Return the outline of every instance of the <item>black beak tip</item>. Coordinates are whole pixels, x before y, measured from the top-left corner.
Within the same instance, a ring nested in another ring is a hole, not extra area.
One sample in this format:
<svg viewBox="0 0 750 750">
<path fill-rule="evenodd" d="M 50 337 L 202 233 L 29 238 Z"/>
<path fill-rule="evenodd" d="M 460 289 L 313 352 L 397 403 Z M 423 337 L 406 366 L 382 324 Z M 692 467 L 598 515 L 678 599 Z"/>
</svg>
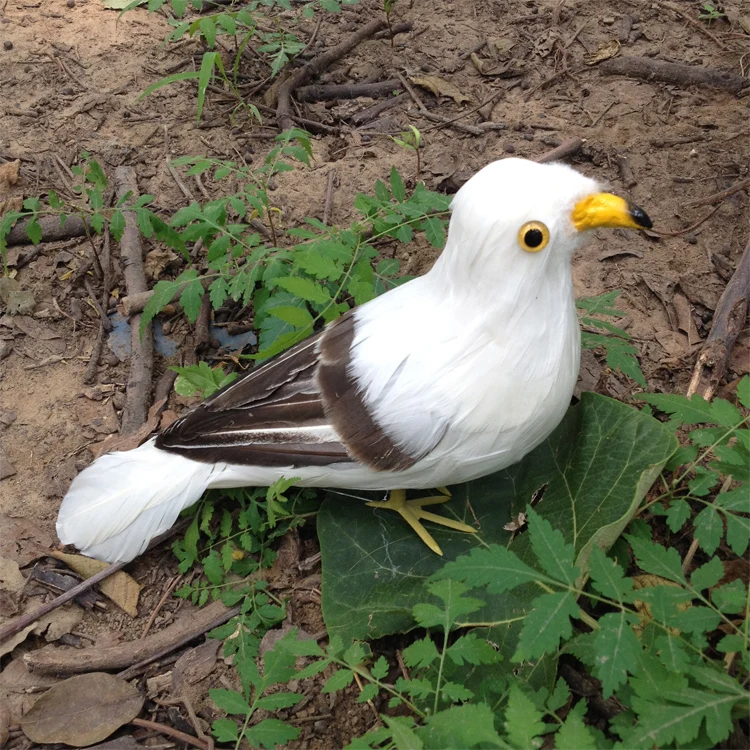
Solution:
<svg viewBox="0 0 750 750">
<path fill-rule="evenodd" d="M 632 204 L 629 207 L 631 217 L 639 227 L 646 229 L 651 229 L 653 225 L 651 220 L 645 211 L 641 208 Z"/>
</svg>

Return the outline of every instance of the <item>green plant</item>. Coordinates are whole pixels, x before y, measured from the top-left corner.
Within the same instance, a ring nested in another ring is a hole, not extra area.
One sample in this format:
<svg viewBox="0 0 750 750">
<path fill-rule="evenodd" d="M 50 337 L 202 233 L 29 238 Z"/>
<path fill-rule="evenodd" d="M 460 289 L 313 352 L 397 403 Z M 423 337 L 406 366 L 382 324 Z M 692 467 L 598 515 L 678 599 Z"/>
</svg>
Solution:
<svg viewBox="0 0 750 750">
<path fill-rule="evenodd" d="M 705 20 L 709 22 L 721 19 L 726 17 L 726 13 L 711 2 L 706 2 L 701 7 L 701 11 L 697 17 L 701 20 Z"/>
<path fill-rule="evenodd" d="M 420 151 L 422 139 L 421 133 L 414 125 L 409 125 L 409 130 L 402 132 L 398 138 L 391 136 L 391 138 L 395 143 L 403 148 L 415 151 L 417 163 L 415 181 L 419 180 L 421 172 L 421 168 Z"/>
<path fill-rule="evenodd" d="M 217 78 L 225 85 L 225 90 L 234 97 L 236 104 L 231 115 L 232 120 L 240 109 L 244 109 L 258 122 L 262 119 L 257 107 L 248 101 L 240 88 L 243 77 L 240 69 L 245 49 L 250 45 L 261 59 L 267 60 L 270 70 L 269 82 L 307 46 L 288 28 L 281 25 L 280 16 L 273 11 L 282 11 L 288 15 L 294 10 L 290 0 L 254 0 L 235 9 L 234 5 L 211 13 L 202 13 L 193 20 L 184 20 L 189 6 L 198 11 L 211 4 L 201 0 L 169 0 L 169 5 L 177 18 L 169 20 L 173 28 L 166 39 L 166 43 L 175 43 L 187 37 L 201 40 L 208 50 L 203 53 L 199 70 L 174 73 L 158 80 L 143 92 L 142 98 L 167 85 L 186 80 L 195 80 L 197 84 L 197 120 L 201 118 L 209 85 Z M 342 5 L 356 4 L 359 0 L 319 0 L 305 3 L 300 13 L 301 18 L 313 18 L 317 7 L 330 13 L 339 13 Z M 227 37 L 233 46 L 233 58 L 231 71 L 227 73 L 221 54 L 215 50 L 219 37 Z M 153 13 L 166 4 L 167 0 L 148 0 L 148 10 Z M 123 13 L 137 6 L 138 1 L 123 9 Z M 275 31 L 268 31 L 268 25 L 274 25 Z M 298 19 L 294 18 L 290 23 L 292 27 Z"/>
<path fill-rule="evenodd" d="M 626 331 L 610 322 L 607 318 L 621 318 L 626 314 L 614 306 L 616 298 L 620 295 L 620 290 L 615 290 L 593 297 L 580 298 L 576 302 L 582 327 L 581 340 L 583 349 L 592 349 L 603 348 L 607 364 L 612 368 L 620 371 L 645 388 L 647 384 L 636 355 L 639 351 L 630 343 L 631 337 Z M 606 332 L 600 334 L 596 329 Z"/>
<path fill-rule="evenodd" d="M 678 533 L 692 519 L 694 539 L 705 553 L 713 555 L 725 535 L 727 544 L 738 557 L 746 553 L 750 533 L 750 519 L 745 515 L 750 509 L 750 419 L 731 403 L 723 399 L 707 402 L 697 395 L 689 399 L 681 395 L 659 394 L 640 394 L 639 398 L 671 416 L 670 424 L 677 429 L 697 424 L 702 426 L 688 432 L 686 441 L 668 462 L 662 481 L 663 490 L 645 505 L 644 509 L 663 516 L 672 533 Z M 737 394 L 741 404 L 750 410 L 750 379 L 745 378 L 738 385 Z M 712 497 L 718 486 L 719 492 Z"/>
</svg>

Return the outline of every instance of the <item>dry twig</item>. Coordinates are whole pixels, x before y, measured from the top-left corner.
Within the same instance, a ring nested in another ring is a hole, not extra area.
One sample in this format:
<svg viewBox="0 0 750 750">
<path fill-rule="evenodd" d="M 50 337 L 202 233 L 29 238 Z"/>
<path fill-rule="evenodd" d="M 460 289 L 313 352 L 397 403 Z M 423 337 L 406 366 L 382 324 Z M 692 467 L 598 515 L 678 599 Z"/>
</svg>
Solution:
<svg viewBox="0 0 750 750">
<path fill-rule="evenodd" d="M 382 18 L 377 18 L 367 24 L 350 37 L 339 44 L 314 58 L 288 79 L 279 87 L 277 107 L 277 123 L 281 131 L 293 128 L 295 121 L 291 106 L 291 96 L 295 90 L 347 54 L 361 42 L 385 28 L 386 24 Z"/>
<path fill-rule="evenodd" d="M 601 75 L 622 75 L 649 81 L 654 80 L 685 87 L 695 85 L 701 85 L 723 90 L 738 94 L 750 84 L 748 79 L 726 71 L 700 66 L 686 65 L 648 58 L 631 56 L 609 59 L 598 65 Z"/>
<path fill-rule="evenodd" d="M 735 342 L 745 323 L 747 316 L 750 297 L 750 242 L 748 242 L 738 265 L 722 295 L 715 311 L 711 330 L 698 357 L 687 393 L 688 398 L 697 393 L 707 401 L 712 398 L 724 374 Z"/>
<path fill-rule="evenodd" d="M 151 326 L 147 326 L 141 334 L 141 319 L 139 314 L 131 318 L 131 357 L 121 429 L 122 434 L 134 433 L 146 421 L 150 403 L 153 362 L 153 342 Z M 120 243 L 120 250 L 128 296 L 148 291 L 143 261 L 143 250 L 135 214 L 131 211 L 123 210 L 125 226 Z M 119 201 L 129 193 L 134 197 L 138 195 L 137 181 L 135 171 L 132 167 L 121 166 L 116 169 L 114 178 L 117 197 Z"/>
</svg>

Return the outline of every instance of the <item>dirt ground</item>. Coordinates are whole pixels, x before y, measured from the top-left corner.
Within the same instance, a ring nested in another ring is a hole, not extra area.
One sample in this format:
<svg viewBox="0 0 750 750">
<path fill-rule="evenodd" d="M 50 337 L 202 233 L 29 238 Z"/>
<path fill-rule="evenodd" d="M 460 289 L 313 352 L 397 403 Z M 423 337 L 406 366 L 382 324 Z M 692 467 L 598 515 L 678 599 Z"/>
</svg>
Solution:
<svg viewBox="0 0 750 750">
<path fill-rule="evenodd" d="M 422 177 L 430 189 L 444 189 L 494 159 L 509 155 L 535 158 L 574 136 L 587 141 L 570 163 L 647 209 L 658 231 L 676 236 L 636 236 L 623 230 L 602 232 L 580 252 L 574 263 L 576 290 L 582 297 L 620 288 L 625 329 L 633 336 L 650 389 L 684 393 L 718 301 L 750 237 L 750 204 L 747 187 L 714 204 L 690 206 L 690 202 L 737 185 L 750 170 L 750 98 L 710 87 L 684 86 L 603 74 L 589 56 L 617 40 L 620 56 L 639 56 L 746 74 L 750 63 L 750 16 L 739 0 L 722 3 L 727 18 L 697 22 L 700 2 L 678 2 L 679 15 L 660 2 L 589 0 L 438 0 L 411 4 L 399 0 L 392 22 L 413 22 L 412 30 L 389 39 L 367 40 L 315 81 L 334 84 L 433 74 L 451 82 L 466 102 L 418 90 L 427 112 L 468 125 L 498 124 L 476 135 L 426 119 L 410 97 L 360 129 L 350 124 L 350 115 L 374 102 L 360 99 L 299 105 L 302 116 L 338 132 L 314 136 L 314 166 L 283 175 L 272 196 L 290 227 L 306 216 L 323 217 L 330 171 L 335 170 L 330 223 L 343 223 L 353 217 L 356 192 L 370 192 L 395 164 L 403 175 L 414 175 L 414 156 L 389 138 L 413 123 L 423 132 Z M 203 50 L 196 40 L 164 45 L 170 27 L 166 15 L 139 9 L 119 17 L 96 0 L 7 0 L 0 8 L 0 165 L 21 158 L 21 179 L 15 190 L 26 198 L 66 188 L 70 168 L 84 150 L 98 159 L 110 177 L 119 164 L 135 166 L 140 187 L 166 215 L 188 202 L 167 168 L 167 159 L 197 154 L 259 163 L 277 131 L 272 113 L 265 110 L 262 127 L 242 115 L 230 122 L 231 100 L 210 91 L 203 120 L 196 126 L 195 84 L 181 81 L 139 100 L 144 89 L 168 73 L 193 69 Z M 118 429 L 128 365 L 106 346 L 92 387 L 82 381 L 99 323 L 86 284 L 91 251 L 85 237 L 43 245 L 33 261 L 15 269 L 31 246 L 9 248 L 9 267 L 34 301 L 21 315 L 0 314 L 0 557 L 28 565 L 37 546 L 55 544 L 54 521 L 61 498 L 74 474 L 92 460 L 91 447 Z M 136 619 L 115 609 L 86 611 L 62 642 L 74 646 L 138 637 L 176 572 L 176 562 L 167 548 L 149 554 L 128 569 L 144 587 Z M 334 700 L 316 693 L 310 680 L 311 701 L 293 717 L 303 735 L 288 747 L 339 748 L 374 724 L 373 711 L 350 695 Z M 322 12 L 294 27 L 303 42 L 315 35 L 310 54 L 330 48 L 376 16 L 380 4 L 366 0 L 335 15 Z M 314 568 L 290 582 L 292 622 L 312 634 L 323 630 Z M 218 666 L 191 687 L 191 708 L 204 729 L 219 714 L 207 699 L 207 688 L 233 682 L 232 672 L 219 659 Z M 634 389 L 630 381 L 603 368 L 599 356 L 585 356 L 582 385 L 623 399 Z M 155 682 L 149 685 L 149 706 L 156 720 L 192 732 L 186 704 L 167 705 Z M 735 346 L 726 380 L 730 385 L 750 370 L 750 335 L 745 328 Z M 436 256 L 424 242 L 399 251 L 405 273 L 424 273 Z M 156 630 L 191 611 L 190 605 L 168 598 L 152 626 Z M 261 82 L 269 74 L 266 62 L 250 55 L 241 63 L 249 81 Z M 20 655 L 35 644 L 31 638 L 0 662 L 19 681 Z M 37 695 L 13 692 L 11 726 Z M 178 345 L 189 333 L 189 327 L 176 319 L 168 324 Z M 182 360 L 181 351 L 157 360 L 157 375 Z M 305 530 L 299 557 L 315 553 L 314 532 Z M 10 746 L 24 748 L 26 742 L 16 731 Z M 213 197 L 220 188 L 209 180 L 202 187 Z M 204 189 L 186 178 L 190 190 L 200 198 Z M 32 604 L 40 601 L 41 589 L 29 588 Z M 169 406 L 179 412 L 184 404 L 175 396 Z M 138 729 L 138 742 L 157 742 Z M 251 100 L 263 105 L 264 87 Z"/>
</svg>

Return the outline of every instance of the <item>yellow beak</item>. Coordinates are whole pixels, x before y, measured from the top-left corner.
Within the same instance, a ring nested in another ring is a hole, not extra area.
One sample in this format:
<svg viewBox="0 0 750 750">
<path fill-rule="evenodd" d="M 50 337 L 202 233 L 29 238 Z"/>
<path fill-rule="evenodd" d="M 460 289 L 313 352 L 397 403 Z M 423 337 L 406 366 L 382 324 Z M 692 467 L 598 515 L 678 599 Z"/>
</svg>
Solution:
<svg viewBox="0 0 750 750">
<path fill-rule="evenodd" d="M 574 225 L 578 231 L 585 231 L 601 227 L 617 227 L 637 229 L 652 228 L 652 222 L 644 210 L 639 207 L 629 203 L 621 197 L 608 193 L 597 193 L 588 196 L 577 203 L 574 208 L 571 217 Z"/>
</svg>

